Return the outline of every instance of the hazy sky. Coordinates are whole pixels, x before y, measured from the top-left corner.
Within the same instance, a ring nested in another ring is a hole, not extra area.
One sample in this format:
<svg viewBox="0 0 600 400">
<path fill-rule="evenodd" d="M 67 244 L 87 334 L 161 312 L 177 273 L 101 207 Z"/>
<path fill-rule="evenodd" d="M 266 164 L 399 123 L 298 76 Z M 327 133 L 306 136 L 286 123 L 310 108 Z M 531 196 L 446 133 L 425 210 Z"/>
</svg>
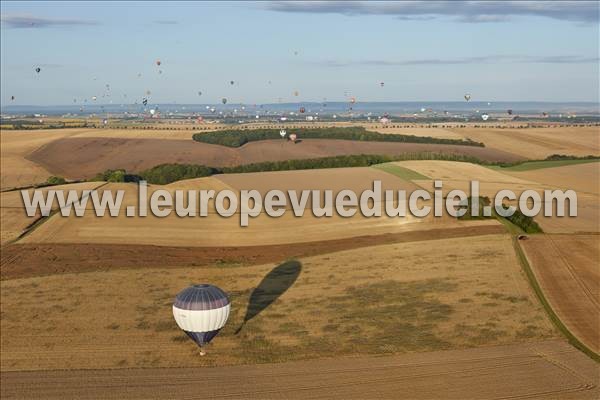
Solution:
<svg viewBox="0 0 600 400">
<path fill-rule="evenodd" d="M 492 101 L 599 101 L 599 2 L 385 2 L 261 2 L 257 3 L 125 2 L 2 2 L 1 47 L 1 103 L 47 105 L 70 104 L 98 95 L 98 101 L 115 103 L 139 101 L 147 90 L 152 91 L 152 101 L 158 103 L 199 103 L 218 102 L 224 96 L 231 102 L 262 103 L 282 101 L 342 101 L 345 95 L 354 96 L 360 101 L 442 101 L 461 100 L 464 93 L 471 92 L 473 100 Z M 111 98 L 101 98 L 106 84 L 110 85 Z M 159 68 L 154 63 L 158 58 L 163 63 Z M 43 70 L 38 74 L 33 70 L 38 66 Z"/>
</svg>

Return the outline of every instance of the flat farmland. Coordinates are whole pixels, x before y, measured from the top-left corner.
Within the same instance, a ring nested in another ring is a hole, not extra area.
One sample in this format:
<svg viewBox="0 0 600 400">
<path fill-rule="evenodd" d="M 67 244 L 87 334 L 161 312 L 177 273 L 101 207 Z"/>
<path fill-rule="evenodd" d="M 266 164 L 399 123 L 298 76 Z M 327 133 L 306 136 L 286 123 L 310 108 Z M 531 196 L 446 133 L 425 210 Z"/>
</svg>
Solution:
<svg viewBox="0 0 600 400">
<path fill-rule="evenodd" d="M 476 347 L 554 338 L 557 334 L 532 292 L 517 261 L 508 234 L 492 234 L 477 237 L 440 239 L 388 244 L 299 258 L 294 263 L 299 272 L 298 280 L 273 303 L 241 327 L 251 292 L 278 263 L 254 265 L 217 263 L 204 267 L 169 267 L 169 257 L 163 258 L 165 265 L 151 269 L 110 269 L 116 263 L 107 252 L 102 260 L 106 268 L 101 271 L 4 280 L 0 284 L 2 327 L 2 371 L 61 369 L 206 366 L 274 362 L 362 354 L 390 354 Z M 228 324 L 211 346 L 207 357 L 198 357 L 196 347 L 177 327 L 172 318 L 171 303 L 177 291 L 193 282 L 210 282 L 228 291 L 232 300 L 232 313 Z M 94 255 L 84 251 L 79 254 L 81 264 Z"/>
<path fill-rule="evenodd" d="M 600 272 L 597 267 L 600 263 L 600 240 L 598 235 L 536 235 L 521 243 L 541 288 L 552 307 L 561 320 L 574 335 L 596 353 L 600 353 Z"/>
<path fill-rule="evenodd" d="M 600 395 L 599 386 L 600 366 L 564 342 L 559 340 L 545 341 L 462 350 L 452 350 L 381 357 L 356 356 L 351 358 L 291 362 L 283 364 L 202 368 L 178 368 L 144 369 L 8 372 L 0 373 L 2 399 L 30 398 L 63 399 L 121 399 L 125 394 L 131 399 L 172 398 L 174 389 L 181 398 L 201 398 L 268 399 L 272 398 L 303 399 L 309 392 L 312 399 L 361 399 L 374 397 L 396 400 L 399 394 L 412 399 L 444 398 L 449 399 L 482 398 L 495 398 L 499 395 L 510 398 L 561 399 L 597 399 Z"/>
</svg>

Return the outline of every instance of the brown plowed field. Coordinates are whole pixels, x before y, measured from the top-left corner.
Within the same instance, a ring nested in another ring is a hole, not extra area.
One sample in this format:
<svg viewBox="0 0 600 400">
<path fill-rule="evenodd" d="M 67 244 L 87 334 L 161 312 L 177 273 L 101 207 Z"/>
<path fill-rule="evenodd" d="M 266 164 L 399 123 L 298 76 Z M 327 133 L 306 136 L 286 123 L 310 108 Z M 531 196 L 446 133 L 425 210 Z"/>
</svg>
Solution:
<svg viewBox="0 0 600 400">
<path fill-rule="evenodd" d="M 110 169 L 123 168 L 130 172 L 138 172 L 165 163 L 183 163 L 200 164 L 217 167 L 238 165 L 268 161 L 314 158 L 354 154 L 382 154 L 391 156 L 409 152 L 422 152 L 426 151 L 468 155 L 489 161 L 515 161 L 523 159 L 519 156 L 498 150 L 478 147 L 450 145 L 410 143 L 368 142 L 322 139 L 306 139 L 296 144 L 281 140 L 268 140 L 249 143 L 239 148 L 232 148 L 184 140 L 94 138 L 64 138 L 48 143 L 30 154 L 27 158 L 57 175 L 73 179 L 89 178 L 100 172 Z"/>
<path fill-rule="evenodd" d="M 2 279 L 10 279 L 68 273 L 127 268 L 155 268 L 167 266 L 186 267 L 201 266 L 218 263 L 241 263 L 255 264 L 279 261 L 295 257 L 303 257 L 383 244 L 410 242 L 503 233 L 505 228 L 500 225 L 486 225 L 474 227 L 448 228 L 377 235 L 361 236 L 348 239 L 330 240 L 281 245 L 228 247 L 178 247 L 139 245 L 95 244 L 14 244 L 4 247 L 1 252 L 0 275 Z"/>
<path fill-rule="evenodd" d="M 442 351 L 386 357 L 367 357 L 295 362 L 279 364 L 202 368 L 167 368 L 153 369 L 44 371 L 26 372 L 5 372 L 1 374 L 1 394 L 3 399 L 37 398 L 54 399 L 123 399 L 173 398 L 186 399 L 229 398 L 239 399 L 262 398 L 363 399 L 367 398 L 456 399 L 478 398 L 527 399 L 597 399 L 600 395 L 599 386 L 600 366 L 562 341 L 553 340 L 529 344 L 519 344 L 464 350 Z"/>
<path fill-rule="evenodd" d="M 530 264 L 547 299 L 558 316 L 571 332 L 596 353 L 600 353 L 600 271 L 598 267 L 600 263 L 600 235 L 537 235 L 520 242 L 523 246 Z"/>
</svg>

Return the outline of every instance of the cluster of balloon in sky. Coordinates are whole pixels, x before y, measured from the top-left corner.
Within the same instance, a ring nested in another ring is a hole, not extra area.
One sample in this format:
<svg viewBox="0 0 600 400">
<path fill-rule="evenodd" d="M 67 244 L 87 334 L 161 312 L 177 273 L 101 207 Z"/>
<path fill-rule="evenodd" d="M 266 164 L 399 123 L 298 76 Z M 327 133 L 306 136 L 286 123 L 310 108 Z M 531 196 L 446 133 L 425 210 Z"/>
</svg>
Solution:
<svg viewBox="0 0 600 400">
<path fill-rule="evenodd" d="M 352 111 L 354 106 L 358 99 L 347 91 L 343 94 L 347 100 L 348 104 L 347 110 Z M 141 104 L 145 107 L 150 103 L 151 91 L 147 89 L 141 100 Z M 157 69 L 158 74 L 162 74 L 163 61 L 156 59 L 153 63 Z M 160 114 L 157 106 L 147 111 L 153 118 L 159 118 Z M 111 88 L 109 84 L 105 84 L 106 91 L 101 97 L 110 97 L 110 92 Z M 389 115 L 379 116 L 379 121 L 383 123 L 389 123 Z M 471 93 L 465 93 L 463 97 L 466 102 L 470 102 L 472 97 Z M 482 113 L 480 118 L 486 121 L 490 118 L 490 114 Z M 229 86 L 236 86 L 240 83 L 234 80 L 228 80 Z M 226 105 L 229 101 L 227 97 L 221 97 L 221 104 Z M 304 107 L 300 107 L 298 111 L 301 114 L 305 114 L 308 110 Z M 37 65 L 34 69 L 37 74 L 41 74 L 42 68 Z M 298 97 L 301 93 L 297 90 L 292 91 L 293 97 Z M 385 81 L 381 81 L 377 84 L 383 89 L 386 85 Z M 207 107 L 212 114 L 218 110 L 214 107 Z M 423 107 L 420 112 L 425 113 L 432 111 Z M 509 109 L 506 111 L 509 116 L 513 116 L 513 110 Z M 99 97 L 95 95 L 91 97 L 92 101 L 96 101 Z M 298 56 L 300 51 L 294 50 L 293 52 L 294 56 Z M 312 120 L 318 117 L 306 116 L 307 120 Z M 323 100 L 322 108 L 327 106 L 326 99 Z M 202 96 L 203 92 L 198 90 L 196 95 Z M 139 78 L 143 77 L 141 72 L 136 75 Z M 10 98 L 11 101 L 16 100 L 13 94 Z M 548 113 L 544 112 L 542 115 L 547 118 Z M 288 118 L 282 117 L 280 121 L 284 121 Z M 267 84 L 271 85 L 273 81 L 269 80 Z M 87 102 L 87 98 L 83 98 L 83 103 Z M 127 98 L 127 94 L 123 94 L 123 98 Z M 78 99 L 74 99 L 73 102 L 76 103 Z M 82 106 L 79 111 L 84 111 Z M 218 114 L 224 114 L 221 110 Z M 256 118 L 260 118 L 257 112 Z M 333 119 L 338 118 L 334 114 Z M 133 104 L 138 104 L 136 100 Z M 475 111 L 479 114 L 479 109 Z M 444 111 L 446 115 L 450 113 Z M 98 79 L 94 76 L 93 80 Z M 281 102 L 281 97 L 278 101 Z"/>
</svg>

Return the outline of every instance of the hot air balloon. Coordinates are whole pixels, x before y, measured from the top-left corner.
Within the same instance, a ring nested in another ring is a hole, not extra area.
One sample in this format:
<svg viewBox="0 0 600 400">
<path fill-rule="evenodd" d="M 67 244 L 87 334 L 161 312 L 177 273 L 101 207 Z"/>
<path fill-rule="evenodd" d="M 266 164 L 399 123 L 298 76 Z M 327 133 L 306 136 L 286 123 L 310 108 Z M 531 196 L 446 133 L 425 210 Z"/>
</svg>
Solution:
<svg viewBox="0 0 600 400">
<path fill-rule="evenodd" d="M 299 112 L 301 113 L 305 113 L 305 107 L 300 107 Z"/>
<path fill-rule="evenodd" d="M 97 100 L 97 96 L 92 96 L 92 100 L 95 101 Z"/>
<path fill-rule="evenodd" d="M 235 82 L 232 80 L 230 81 L 230 85 L 234 85 Z"/>
<path fill-rule="evenodd" d="M 145 97 L 142 101 L 142 103 L 145 107 L 147 105 L 148 101 L 147 97 L 146 99 Z"/>
<path fill-rule="evenodd" d="M 489 119 L 489 115 L 485 113 L 481 115 L 481 117 L 483 121 L 487 121 Z"/>
<path fill-rule="evenodd" d="M 384 82 L 380 82 L 380 86 L 383 87 L 384 87 Z"/>
<path fill-rule="evenodd" d="M 150 109 L 150 113 L 153 117 L 155 115 L 156 111 L 155 109 Z"/>
<path fill-rule="evenodd" d="M 356 102 L 356 98 L 355 97 L 351 97 L 350 102 L 350 103 L 354 104 Z"/>
<path fill-rule="evenodd" d="M 225 104 L 227 103 L 227 99 L 226 98 L 222 98 L 222 103 Z"/>
<path fill-rule="evenodd" d="M 513 110 L 512 109 L 508 109 L 507 112 L 508 115 L 512 115 L 513 114 Z"/>
<path fill-rule="evenodd" d="M 294 91 L 294 96 L 298 96 L 299 94 L 299 92 L 298 91 Z"/>
<path fill-rule="evenodd" d="M 40 67 L 36 67 L 35 69 L 36 73 L 40 73 L 41 69 Z"/>
<path fill-rule="evenodd" d="M 291 141 L 295 143 L 297 139 L 297 135 L 295 133 L 291 133 L 289 136 L 289 138 Z"/>
<path fill-rule="evenodd" d="M 156 65 L 159 66 L 161 65 L 161 61 L 160 60 L 156 60 Z"/>
<path fill-rule="evenodd" d="M 286 131 L 285 129 L 281 129 L 279 133 L 280 133 L 280 135 L 282 138 L 286 136 Z"/>
<path fill-rule="evenodd" d="M 14 101 L 15 100 L 15 96 L 13 96 L 15 95 L 11 96 L 11 101 Z"/>
<path fill-rule="evenodd" d="M 177 294 L 173 306 L 173 312 L 174 318 L 177 324 L 200 348 L 200 354 L 204 356 L 203 346 L 207 344 L 216 336 L 226 323 L 230 312 L 230 301 L 226 293 L 219 288 L 208 284 L 197 284 L 189 287 Z"/>
<path fill-rule="evenodd" d="M 380 121 L 382 124 L 386 124 L 389 123 L 389 119 L 386 117 L 384 117 L 380 119 Z"/>
<path fill-rule="evenodd" d="M 201 96 L 202 94 L 202 92 L 200 91 L 198 91 L 198 95 Z"/>
<path fill-rule="evenodd" d="M 464 95 L 464 97 L 466 101 L 470 101 L 471 97 L 471 95 L 467 93 L 467 94 Z"/>
</svg>

